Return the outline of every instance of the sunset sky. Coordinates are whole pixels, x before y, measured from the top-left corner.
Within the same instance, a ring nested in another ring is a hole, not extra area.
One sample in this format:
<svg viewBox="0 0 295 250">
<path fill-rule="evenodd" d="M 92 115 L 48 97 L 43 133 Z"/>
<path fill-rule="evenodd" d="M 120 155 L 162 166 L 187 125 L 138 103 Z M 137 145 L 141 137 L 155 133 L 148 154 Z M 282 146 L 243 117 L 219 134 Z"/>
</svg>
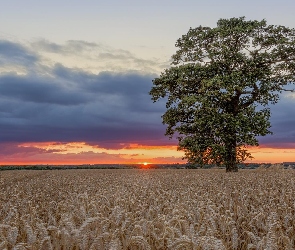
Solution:
<svg viewBox="0 0 295 250">
<path fill-rule="evenodd" d="M 165 101 L 153 103 L 148 93 L 152 85 L 152 80 L 166 68 L 170 67 L 171 56 L 175 51 L 174 43 L 191 28 L 200 25 L 214 27 L 218 19 L 244 16 L 248 19 L 267 20 L 268 24 L 276 24 L 295 28 L 294 8 L 295 0 L 250 0 L 246 1 L 228 0 L 221 1 L 215 0 L 200 1 L 196 0 L 136 0 L 85 0 L 58 1 L 54 0 L 10 0 L 0 1 L 0 164 L 71 164 L 104 163 L 182 163 L 182 152 L 177 151 L 177 140 L 164 137 L 165 127 L 161 121 L 161 116 L 165 111 Z M 295 95 L 289 92 L 281 96 L 279 104 L 271 107 L 272 114 L 271 121 L 274 134 L 259 138 L 260 147 L 251 149 L 255 158 L 252 162 L 272 162 L 295 161 Z"/>
</svg>

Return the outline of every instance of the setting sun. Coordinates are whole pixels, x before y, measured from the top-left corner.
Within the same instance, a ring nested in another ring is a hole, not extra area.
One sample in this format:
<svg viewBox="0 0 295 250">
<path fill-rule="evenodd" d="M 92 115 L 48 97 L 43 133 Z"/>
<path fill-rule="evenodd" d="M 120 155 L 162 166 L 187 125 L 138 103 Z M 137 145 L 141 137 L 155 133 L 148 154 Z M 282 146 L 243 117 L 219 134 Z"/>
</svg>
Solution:
<svg viewBox="0 0 295 250">
<path fill-rule="evenodd" d="M 148 169 L 151 167 L 149 165 L 151 164 L 147 162 L 142 162 L 141 165 L 142 163 L 141 168 L 144 169 Z"/>
</svg>

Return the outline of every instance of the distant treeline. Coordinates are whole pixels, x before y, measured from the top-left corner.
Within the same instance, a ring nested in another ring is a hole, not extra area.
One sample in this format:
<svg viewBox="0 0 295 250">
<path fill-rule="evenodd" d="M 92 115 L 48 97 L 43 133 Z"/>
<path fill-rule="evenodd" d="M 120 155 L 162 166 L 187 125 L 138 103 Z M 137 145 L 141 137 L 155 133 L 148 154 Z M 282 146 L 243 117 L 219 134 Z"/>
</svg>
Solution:
<svg viewBox="0 0 295 250">
<path fill-rule="evenodd" d="M 93 164 L 89 165 L 85 164 L 86 165 L 4 165 L 0 166 L 0 171 L 11 170 L 59 170 L 82 169 L 140 169 L 144 168 L 155 169 L 197 169 L 201 168 L 205 169 L 216 168 L 224 168 L 223 166 L 209 165 L 205 165 L 202 167 L 196 164 L 149 164 L 147 167 L 142 164 Z M 255 169 L 261 166 L 262 164 L 256 163 L 246 163 L 244 164 L 238 164 L 239 169 Z M 287 163 L 283 163 L 285 168 L 292 166 L 291 167 L 295 168 L 295 162 L 293 166 L 293 164 Z M 266 168 L 270 167 L 273 164 L 269 163 L 263 163 L 263 165 Z"/>
<path fill-rule="evenodd" d="M 9 170 L 60 170 L 79 169 L 125 169 L 136 168 L 136 167 L 131 165 L 111 164 L 98 164 L 94 165 L 4 165 L 0 166 L 0 171 Z"/>
</svg>

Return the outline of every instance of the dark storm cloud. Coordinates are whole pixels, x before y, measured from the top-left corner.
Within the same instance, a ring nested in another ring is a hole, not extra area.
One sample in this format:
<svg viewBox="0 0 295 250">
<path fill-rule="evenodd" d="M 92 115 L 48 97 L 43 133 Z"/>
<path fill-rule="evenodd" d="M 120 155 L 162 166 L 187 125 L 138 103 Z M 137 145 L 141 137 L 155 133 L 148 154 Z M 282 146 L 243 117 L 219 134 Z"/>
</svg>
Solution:
<svg viewBox="0 0 295 250">
<path fill-rule="evenodd" d="M 261 145 L 270 147 L 275 148 L 294 148 L 295 140 L 295 93 L 293 93 L 293 98 L 289 91 L 282 94 L 278 103 L 274 105 L 270 105 L 271 113 L 271 119 L 270 119 L 272 127 L 270 129 L 273 133 L 273 135 L 268 135 L 263 137 L 259 137 L 259 141 Z"/>
<path fill-rule="evenodd" d="M 165 128 L 161 123 L 161 115 L 164 111 L 164 102 L 153 104 L 148 93 L 152 85 L 153 75 L 144 75 L 137 73 L 117 73 L 103 72 L 99 74 L 93 74 L 78 70 L 69 69 L 57 64 L 50 73 L 51 77 L 32 75 L 21 75 L 7 74 L 0 76 L 0 142 L 24 142 L 61 141 L 65 142 L 78 141 L 83 141 L 109 148 L 118 147 L 114 144 L 125 143 L 135 143 L 151 145 L 164 144 L 162 145 L 173 144 L 164 137 Z"/>
<path fill-rule="evenodd" d="M 0 65 L 6 65 L 9 63 L 27 65 L 28 67 L 28 64 L 33 64 L 38 61 L 38 56 L 23 46 L 19 44 L 12 42 L 4 40 L 0 40 Z"/>
<path fill-rule="evenodd" d="M 148 93 L 152 85 L 152 80 L 156 75 L 144 75 L 135 72 L 123 73 L 102 72 L 98 74 L 93 74 L 76 69 L 70 69 L 58 64 L 49 72 L 51 77 L 28 75 L 19 76 L 11 74 L 0 76 L 0 142 L 23 142 L 60 141 L 64 142 L 81 141 L 107 148 L 124 148 L 120 144 L 136 143 L 150 145 L 177 145 L 176 140 L 170 141 L 164 137 L 165 127 L 161 123 L 161 116 L 165 110 L 165 102 L 152 103 Z M 261 145 L 273 147 L 287 147 L 295 142 L 295 99 L 283 95 L 279 103 L 271 106 L 272 114 L 271 121 L 274 134 L 258 138 Z"/>
<path fill-rule="evenodd" d="M 39 148 L 33 147 L 22 147 L 20 146 L 16 143 L 0 143 L 1 150 L 0 151 L 0 156 L 2 157 L 9 156 L 13 157 L 18 156 L 19 158 L 42 153 L 46 153 L 48 154 L 56 152 L 61 152 L 61 150 L 57 150 L 53 149 L 47 150 Z"/>
<path fill-rule="evenodd" d="M 4 98 L 20 100 L 25 102 L 46 103 L 56 104 L 63 105 L 75 105 L 88 102 L 90 98 L 83 93 L 79 93 L 79 90 L 75 86 L 67 84 L 66 82 L 61 82 L 54 78 L 51 78 L 32 76 L 5 75 L 0 76 L 0 94 L 1 98 Z"/>
<path fill-rule="evenodd" d="M 54 67 L 53 71 L 56 76 L 65 80 L 70 80 L 72 81 L 81 82 L 80 88 L 83 88 L 85 92 L 95 94 L 99 97 L 104 98 L 109 98 L 110 103 L 116 102 L 121 106 L 125 106 L 129 111 L 133 111 L 138 113 L 143 112 L 163 112 L 164 102 L 160 100 L 159 104 L 152 104 L 151 98 L 148 94 L 152 86 L 152 80 L 157 76 L 152 74 L 143 75 L 135 72 L 123 73 L 102 72 L 97 75 L 92 74 L 81 71 L 73 70 L 66 68 L 59 64 Z"/>
<path fill-rule="evenodd" d="M 161 116 L 165 111 L 165 101 L 153 103 L 148 93 L 152 86 L 152 81 L 157 75 L 132 71 L 123 73 L 109 72 L 102 72 L 98 74 L 89 73 L 80 69 L 67 68 L 61 64 L 57 64 L 53 67 L 41 65 L 37 54 L 33 53 L 25 47 L 16 43 L 5 41 L 0 41 L 0 63 L 13 63 L 25 65 L 36 64 L 36 70 L 31 70 L 25 75 L 19 75 L 11 73 L 0 73 L 0 142 L 43 142 L 48 141 L 71 142 L 85 142 L 92 145 L 97 145 L 107 148 L 122 148 L 131 143 L 150 145 L 177 145 L 176 140 L 168 140 L 164 135 L 166 127 L 162 125 Z M 260 144 L 273 147 L 287 147 L 295 142 L 295 98 L 284 94 L 278 104 L 271 106 L 272 114 L 271 121 L 274 134 L 259 138 Z M 80 41 L 69 41 L 65 46 L 44 41 L 34 44 L 35 48 L 41 47 L 49 52 L 56 53 L 84 52 L 100 46 L 97 44 Z M 133 58 L 129 52 L 118 50 L 111 53 L 107 52 L 101 56 L 110 57 L 114 54 L 120 58 Z"/>
</svg>

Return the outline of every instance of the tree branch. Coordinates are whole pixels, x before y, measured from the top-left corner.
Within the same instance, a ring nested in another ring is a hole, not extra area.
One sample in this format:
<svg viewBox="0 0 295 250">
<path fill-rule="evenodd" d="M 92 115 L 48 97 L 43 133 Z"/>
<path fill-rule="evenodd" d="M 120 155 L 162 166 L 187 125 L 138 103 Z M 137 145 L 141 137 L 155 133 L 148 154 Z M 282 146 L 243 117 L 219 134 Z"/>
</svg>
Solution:
<svg viewBox="0 0 295 250">
<path fill-rule="evenodd" d="M 252 104 L 255 101 L 259 94 L 259 89 L 257 85 L 256 86 L 256 82 L 253 87 L 255 89 L 251 92 L 252 96 L 248 101 L 241 105 L 241 108 L 245 108 Z"/>
<path fill-rule="evenodd" d="M 286 89 L 280 89 L 284 91 L 295 92 L 295 89 L 290 90 Z"/>
</svg>

